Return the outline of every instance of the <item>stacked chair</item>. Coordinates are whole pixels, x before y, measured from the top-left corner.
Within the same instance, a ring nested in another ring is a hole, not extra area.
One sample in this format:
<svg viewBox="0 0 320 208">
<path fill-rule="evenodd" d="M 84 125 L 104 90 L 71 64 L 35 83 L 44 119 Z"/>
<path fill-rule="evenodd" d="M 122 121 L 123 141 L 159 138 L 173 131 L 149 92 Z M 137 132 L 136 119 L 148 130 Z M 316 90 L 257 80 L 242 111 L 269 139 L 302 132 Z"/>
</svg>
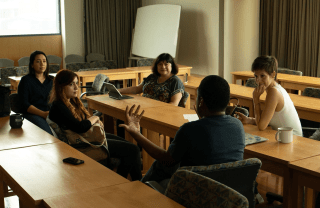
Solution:
<svg viewBox="0 0 320 208">
<path fill-rule="evenodd" d="M 19 59 L 18 62 L 19 66 L 28 66 L 30 61 L 30 57 L 23 57 Z"/>
<path fill-rule="evenodd" d="M 94 61 L 103 61 L 105 60 L 105 56 L 103 54 L 95 53 L 89 53 L 86 57 L 87 62 L 90 63 Z"/>
</svg>

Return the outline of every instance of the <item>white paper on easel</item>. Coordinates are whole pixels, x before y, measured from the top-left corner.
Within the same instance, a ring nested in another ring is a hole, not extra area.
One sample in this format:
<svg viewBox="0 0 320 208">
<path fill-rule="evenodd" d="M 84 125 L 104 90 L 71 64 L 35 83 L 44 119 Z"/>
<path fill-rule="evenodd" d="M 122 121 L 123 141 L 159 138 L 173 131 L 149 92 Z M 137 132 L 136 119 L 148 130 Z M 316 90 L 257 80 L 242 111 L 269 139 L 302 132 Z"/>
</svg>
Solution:
<svg viewBox="0 0 320 208">
<path fill-rule="evenodd" d="M 185 120 L 186 118 L 189 122 L 199 120 L 199 118 L 197 114 L 183 114 Z"/>
</svg>

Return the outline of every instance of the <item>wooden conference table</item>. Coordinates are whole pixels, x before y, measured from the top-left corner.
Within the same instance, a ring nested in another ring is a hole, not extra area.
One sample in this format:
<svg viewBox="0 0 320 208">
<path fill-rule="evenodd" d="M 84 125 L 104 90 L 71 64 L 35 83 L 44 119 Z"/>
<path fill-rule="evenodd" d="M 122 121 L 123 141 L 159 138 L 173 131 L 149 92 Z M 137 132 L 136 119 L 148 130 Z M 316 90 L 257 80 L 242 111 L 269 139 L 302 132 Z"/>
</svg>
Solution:
<svg viewBox="0 0 320 208">
<path fill-rule="evenodd" d="M 123 80 L 123 86 L 126 87 L 128 82 L 128 80 L 132 80 L 132 86 L 135 86 L 139 84 L 139 79 L 141 83 L 141 80 L 151 74 L 152 72 L 151 66 L 143 66 L 141 67 L 132 67 L 116 69 L 101 70 L 87 71 L 76 72 L 79 77 L 81 85 L 82 86 L 86 86 L 87 81 L 88 82 L 93 82 L 97 74 L 104 74 L 108 76 L 110 81 L 117 80 Z M 13 93 L 17 92 L 18 85 L 21 79 L 21 77 L 11 76 L 7 78 L 9 78 L 10 79 L 11 89 L 14 89 Z M 181 65 L 178 64 L 179 69 L 179 73 L 176 75 L 185 75 L 186 73 L 190 76 L 190 72 L 192 67 Z M 57 73 L 53 73 L 49 75 L 55 76 L 56 74 Z M 85 89 L 83 89 L 84 93 Z"/>
<path fill-rule="evenodd" d="M 288 74 L 278 73 L 277 78 L 282 87 L 286 89 L 298 90 L 302 91 L 307 87 L 309 87 L 320 88 L 320 78 L 316 77 L 305 76 L 301 76 Z M 234 72 L 231 72 L 232 76 L 232 83 L 236 85 L 236 80 L 240 79 L 241 80 L 245 83 L 248 78 L 253 78 L 254 76 L 253 72 L 249 71 L 238 71 Z"/>
<path fill-rule="evenodd" d="M 147 205 L 151 208 L 156 202 L 158 207 L 183 207 L 172 200 L 153 190 L 147 186 L 139 182 L 131 182 L 93 160 L 77 150 L 55 138 L 28 121 L 24 119 L 22 128 L 18 129 L 10 129 L 9 116 L 0 118 L 0 198 L 7 196 L 7 187 L 10 186 L 14 192 L 19 198 L 20 207 L 38 207 L 49 206 L 50 203 L 44 205 L 43 199 L 48 199 L 49 203 L 56 198 L 60 201 L 66 196 L 68 203 L 79 205 L 80 201 L 79 198 L 74 201 L 69 199 L 69 194 L 78 196 L 82 199 L 93 193 L 99 195 L 99 200 L 105 201 L 99 206 L 106 206 L 106 201 L 111 205 L 115 206 L 124 205 L 128 207 L 135 205 L 139 207 Z M 78 166 L 63 163 L 61 159 L 71 156 L 85 161 L 85 163 Z M 0 208 L 4 207 L 4 200 L 0 205 Z M 121 184 L 128 184 L 123 186 L 117 186 Z M 92 203 L 90 205 L 86 207 L 92 207 Z M 108 192 L 108 196 L 104 195 Z M 66 206 L 62 204 L 58 206 Z M 80 203 L 85 205 L 85 202 Z"/>
<path fill-rule="evenodd" d="M 141 106 L 141 111 L 146 110 L 141 120 L 140 125 L 144 128 L 143 133 L 148 139 L 160 147 L 159 133 L 163 134 L 172 138 L 174 138 L 176 132 L 180 127 L 182 125 L 187 122 L 182 115 L 185 114 L 193 114 L 196 112 L 193 110 L 187 109 L 180 107 L 174 106 L 170 104 L 155 100 L 143 97 L 139 95 L 129 95 L 135 98 L 131 99 L 117 100 L 110 98 L 109 95 L 103 95 L 99 96 L 91 96 L 87 97 L 88 104 L 88 108 L 98 110 L 104 114 L 105 131 L 110 133 L 114 133 L 113 128 L 113 118 L 119 119 L 123 121 L 125 120 L 125 112 L 126 106 L 130 107 L 134 104 Z M 145 153 L 143 153 L 143 173 L 145 173 L 150 167 L 154 160 Z M 135 143 L 132 139 L 126 131 L 126 139 L 134 143 Z M 165 147 L 169 144 L 164 144 Z"/>
<path fill-rule="evenodd" d="M 6 188 L 8 184 L 17 195 L 18 195 L 21 207 L 41 207 L 42 199 L 74 193 L 92 190 L 92 189 L 111 186 L 129 182 L 128 180 L 117 174 L 68 145 L 63 142 L 56 142 L 58 143 L 47 144 L 8 150 L 0 151 L 0 198 L 4 199 L 4 192 L 2 187 Z M 77 166 L 61 162 L 66 157 L 74 157 L 84 160 L 85 163 Z M 0 207 L 4 207 L 4 200 L 0 205 Z"/>
<path fill-rule="evenodd" d="M 121 208 L 125 207 L 130 208 L 155 208 L 153 207 L 162 208 L 182 208 L 183 206 L 179 204 L 149 187 L 139 181 L 133 181 L 135 182 L 121 184 L 112 186 L 95 189 L 89 191 L 85 191 L 80 193 L 76 193 L 65 195 L 61 195 L 56 197 L 44 199 L 44 207 L 57 207 L 80 208 L 92 208 L 90 207 L 101 208 L 109 207 L 116 208 Z"/>
<path fill-rule="evenodd" d="M 127 82 L 130 78 L 132 81 L 132 86 L 136 86 L 137 85 L 141 83 L 141 80 L 151 74 L 152 72 L 151 66 L 144 66 L 140 67 L 132 67 L 117 69 L 100 70 L 76 72 L 80 78 L 81 86 L 85 86 L 87 82 L 93 82 L 96 75 L 100 73 L 103 74 L 107 75 L 111 81 L 114 80 L 122 80 L 124 81 L 123 86 L 125 87 L 127 86 Z M 189 76 L 190 75 L 190 71 L 192 67 L 190 67 L 178 64 L 179 70 L 178 76 L 179 75 L 185 75 L 187 72 Z M 140 79 L 140 83 L 139 82 Z"/>
<path fill-rule="evenodd" d="M 9 124 L 10 122 L 10 116 L 6 116 L 8 117 L 0 117 L 0 151 L 5 150 L 21 148 L 26 147 L 47 144 L 58 143 L 62 142 L 60 140 L 52 136 L 38 127 L 32 123 L 25 119 L 23 120 L 23 124 L 21 128 L 16 129 L 12 129 Z"/>
<path fill-rule="evenodd" d="M 258 157 L 262 162 L 262 170 L 284 177 L 283 183 L 284 195 L 284 207 L 291 207 L 292 199 L 290 193 L 293 175 L 292 172 L 288 165 L 293 162 L 320 155 L 320 142 L 306 138 L 297 136 L 294 136 L 294 141 L 289 144 L 284 144 L 277 142 L 274 138 L 276 131 L 269 128 L 264 131 L 259 131 L 257 126 L 249 125 L 244 125 L 245 132 L 270 139 L 268 141 L 256 144 L 249 145 L 245 147 L 244 158 Z M 187 109 L 166 104 L 167 103 L 156 102 L 150 99 L 134 95 L 134 99 L 120 100 L 114 100 L 105 95 L 100 96 L 90 96 L 88 99 L 89 108 L 96 109 L 107 115 L 114 116 L 120 119 L 124 119 L 124 112 L 127 105 L 130 107 L 133 104 L 140 104 L 145 113 L 141 120 L 141 126 L 152 129 L 154 131 L 159 132 L 174 137 L 176 132 L 182 124 L 188 121 L 183 118 L 183 114 L 193 114 L 196 112 Z M 157 106 L 152 107 L 154 104 L 150 102 L 155 102 Z"/>
</svg>

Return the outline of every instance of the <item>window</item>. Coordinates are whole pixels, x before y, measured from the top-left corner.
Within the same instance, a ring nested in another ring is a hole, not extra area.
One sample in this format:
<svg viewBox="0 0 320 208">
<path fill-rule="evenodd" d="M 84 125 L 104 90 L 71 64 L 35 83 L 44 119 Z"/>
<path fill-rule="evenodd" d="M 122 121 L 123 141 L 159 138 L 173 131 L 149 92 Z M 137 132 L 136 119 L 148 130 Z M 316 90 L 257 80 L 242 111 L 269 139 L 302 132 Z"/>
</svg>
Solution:
<svg viewBox="0 0 320 208">
<path fill-rule="evenodd" d="M 0 36 L 14 36 L 33 35 L 37 35 L 60 34 L 60 1 L 58 0 L 18 0 L 0 0 Z"/>
</svg>

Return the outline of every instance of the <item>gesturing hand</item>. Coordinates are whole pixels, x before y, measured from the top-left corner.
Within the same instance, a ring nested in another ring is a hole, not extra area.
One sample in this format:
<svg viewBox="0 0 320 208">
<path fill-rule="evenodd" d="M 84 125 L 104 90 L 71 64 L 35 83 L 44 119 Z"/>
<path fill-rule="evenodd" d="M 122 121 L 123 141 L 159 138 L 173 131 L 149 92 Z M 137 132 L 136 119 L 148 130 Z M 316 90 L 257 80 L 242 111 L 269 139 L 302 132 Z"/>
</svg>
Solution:
<svg viewBox="0 0 320 208">
<path fill-rule="evenodd" d="M 135 106 L 134 104 L 129 111 L 129 107 L 127 105 L 125 113 L 126 117 L 126 124 L 120 124 L 119 127 L 123 127 L 127 131 L 130 133 L 135 132 L 140 132 L 140 123 L 139 125 L 140 120 L 142 117 L 144 113 L 144 110 L 142 111 L 140 115 L 139 116 L 140 105 L 139 105 L 134 113 L 133 113 Z"/>
</svg>

